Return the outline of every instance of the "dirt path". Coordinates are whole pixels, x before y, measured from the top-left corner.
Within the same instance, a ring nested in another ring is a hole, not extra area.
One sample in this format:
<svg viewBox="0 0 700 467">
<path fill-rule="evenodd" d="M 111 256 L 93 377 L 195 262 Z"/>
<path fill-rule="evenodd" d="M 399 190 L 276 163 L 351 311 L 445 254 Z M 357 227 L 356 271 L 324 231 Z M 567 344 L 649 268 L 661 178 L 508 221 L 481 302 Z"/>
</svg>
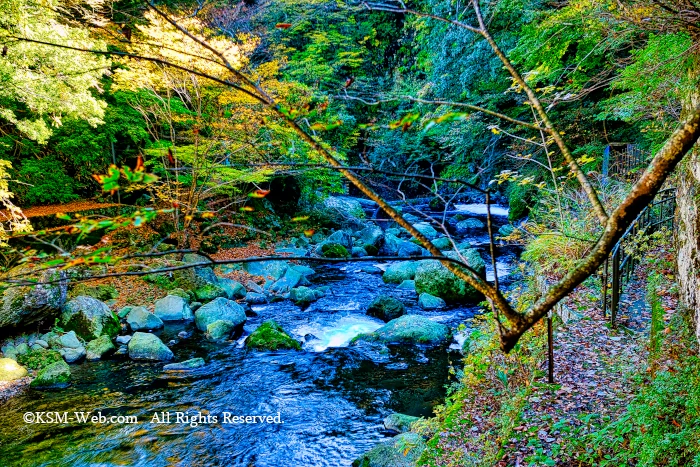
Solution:
<svg viewBox="0 0 700 467">
<path fill-rule="evenodd" d="M 68 213 L 92 210 L 118 206 L 116 203 L 100 203 L 88 200 L 81 200 L 64 204 L 43 206 L 36 206 L 24 209 L 23 212 L 27 218 L 37 217 L 41 216 L 54 215 L 58 213 Z"/>
</svg>

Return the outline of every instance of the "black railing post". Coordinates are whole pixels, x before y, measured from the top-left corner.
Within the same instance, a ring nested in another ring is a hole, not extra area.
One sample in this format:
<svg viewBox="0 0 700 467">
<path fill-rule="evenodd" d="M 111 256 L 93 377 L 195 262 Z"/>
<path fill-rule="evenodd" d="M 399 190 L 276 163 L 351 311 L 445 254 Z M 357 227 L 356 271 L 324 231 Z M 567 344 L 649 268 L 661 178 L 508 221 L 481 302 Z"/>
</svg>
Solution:
<svg viewBox="0 0 700 467">
<path fill-rule="evenodd" d="M 553 338 L 552 315 L 551 311 L 547 314 L 548 352 L 548 384 L 554 384 L 554 357 Z"/>
<path fill-rule="evenodd" d="M 612 328 L 615 328 L 616 315 L 618 307 L 620 295 L 620 243 L 614 250 L 612 266 L 612 291 L 610 323 Z"/>
</svg>

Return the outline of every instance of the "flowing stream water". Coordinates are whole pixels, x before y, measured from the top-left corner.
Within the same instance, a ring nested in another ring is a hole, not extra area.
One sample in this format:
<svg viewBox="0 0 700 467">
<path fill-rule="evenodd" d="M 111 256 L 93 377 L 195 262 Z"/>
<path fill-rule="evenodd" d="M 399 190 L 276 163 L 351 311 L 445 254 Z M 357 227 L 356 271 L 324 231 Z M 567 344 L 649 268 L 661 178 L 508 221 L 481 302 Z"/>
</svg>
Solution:
<svg viewBox="0 0 700 467">
<path fill-rule="evenodd" d="M 431 416 L 434 405 L 443 403 L 450 377 L 449 368 L 460 360 L 457 351 L 429 351 L 418 348 L 391 348 L 390 354 L 376 358 L 349 344 L 354 335 L 375 330 L 384 323 L 365 315 L 368 303 L 379 294 L 391 295 L 405 302 L 408 313 L 416 313 L 454 327 L 479 312 L 475 306 L 460 306 L 430 313 L 418 308 L 416 292 L 398 289 L 395 285 L 382 283 L 380 270 L 369 263 L 345 263 L 315 266 L 314 285 L 329 285 L 328 294 L 304 310 L 287 301 L 252 307 L 257 315 L 248 319 L 243 337 L 265 320 L 274 319 L 295 338 L 307 340 L 302 351 L 257 352 L 245 349 L 242 338 L 221 344 L 207 342 L 189 325 L 169 325 L 159 334 L 164 343 L 176 338 L 178 342 L 170 346 L 177 361 L 203 356 L 207 366 L 188 372 L 163 372 L 163 364 L 111 359 L 72 365 L 73 383 L 68 389 L 52 392 L 27 391 L 3 403 L 0 419 L 0 463 L 4 466 L 163 466 L 330 467 L 349 466 L 355 458 L 389 436 L 382 428 L 382 419 L 392 411 L 418 416 Z M 136 416 L 139 423 L 88 423 L 28 424 L 23 421 L 24 412 L 57 412 L 90 412 L 108 417 L 116 415 Z M 222 424 L 223 414 L 277 417 L 284 423 Z M 216 416 L 219 422 L 196 424 L 176 423 L 175 412 Z M 506 273 L 516 256 L 506 248 L 499 253 L 499 274 Z M 171 423 L 155 423 L 154 415 L 171 411 Z M 176 336 L 182 330 L 193 331 L 192 337 L 183 340 Z M 475 233 L 476 240 L 485 240 L 485 232 Z M 489 265 L 487 248 L 481 254 Z"/>
</svg>

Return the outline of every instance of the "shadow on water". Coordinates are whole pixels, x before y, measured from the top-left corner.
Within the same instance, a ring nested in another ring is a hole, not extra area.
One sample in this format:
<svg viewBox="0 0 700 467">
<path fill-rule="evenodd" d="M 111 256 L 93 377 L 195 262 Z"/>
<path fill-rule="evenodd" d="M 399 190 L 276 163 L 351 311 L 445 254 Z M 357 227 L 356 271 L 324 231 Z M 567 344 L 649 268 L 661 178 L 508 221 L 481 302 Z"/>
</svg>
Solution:
<svg viewBox="0 0 700 467">
<path fill-rule="evenodd" d="M 382 418 L 394 411 L 420 416 L 430 416 L 435 405 L 443 402 L 449 378 L 450 360 L 459 361 L 459 354 L 404 347 L 394 348 L 377 360 L 347 343 L 358 333 L 371 331 L 384 324 L 363 314 L 369 302 L 381 292 L 402 299 L 409 313 L 421 314 L 454 327 L 478 311 L 477 307 L 457 307 L 437 312 L 425 312 L 418 307 L 416 294 L 383 283 L 380 274 L 365 262 L 318 266 L 314 285 L 329 285 L 328 294 L 304 310 L 286 301 L 252 307 L 256 315 L 245 324 L 244 337 L 265 320 L 273 318 L 296 338 L 309 340 L 302 351 L 250 352 L 243 345 L 243 338 L 221 344 L 207 342 L 196 331 L 188 340 L 176 337 L 183 329 L 191 331 L 193 326 L 168 326 L 159 335 L 175 352 L 175 362 L 202 356 L 208 364 L 192 372 L 164 372 L 161 364 L 115 359 L 72 365 L 73 386 L 54 392 L 28 391 L 3 403 L 0 421 L 0 465 L 7 466 L 231 466 L 283 467 L 305 465 L 317 467 L 349 466 L 356 457 L 387 436 L 382 427 Z M 25 424 L 22 417 L 26 412 L 66 412 L 74 420 L 68 423 Z M 139 423 L 78 423 L 74 412 L 89 412 L 106 416 L 136 416 Z M 278 416 L 282 423 L 225 424 L 224 414 L 250 416 Z M 217 423 L 188 423 L 186 418 L 177 419 L 176 412 L 217 418 Z M 170 423 L 156 423 L 155 415 L 170 411 Z"/>
</svg>

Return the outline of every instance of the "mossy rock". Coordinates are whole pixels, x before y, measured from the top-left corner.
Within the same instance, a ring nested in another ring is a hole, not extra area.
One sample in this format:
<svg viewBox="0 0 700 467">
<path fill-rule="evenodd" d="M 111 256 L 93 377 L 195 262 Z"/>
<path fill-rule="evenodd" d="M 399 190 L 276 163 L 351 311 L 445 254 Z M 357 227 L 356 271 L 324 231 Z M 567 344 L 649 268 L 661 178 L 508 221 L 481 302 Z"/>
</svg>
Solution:
<svg viewBox="0 0 700 467">
<path fill-rule="evenodd" d="M 100 301 L 91 297 L 79 296 L 68 302 L 62 315 L 61 320 L 62 327 L 67 331 L 73 330 L 82 338 L 87 341 L 93 340 L 104 334 L 113 337 L 117 335 L 120 330 L 119 318 L 112 312 L 107 305 Z"/>
<path fill-rule="evenodd" d="M 300 350 L 301 346 L 299 342 L 292 338 L 284 331 L 282 327 L 273 320 L 269 320 L 262 323 L 246 340 L 246 347 L 264 350 L 270 350 L 289 349 Z"/>
<path fill-rule="evenodd" d="M 70 385 L 71 377 L 70 366 L 62 359 L 49 365 L 40 371 L 37 376 L 30 384 L 31 387 L 37 389 L 51 389 L 64 388 Z"/>
<path fill-rule="evenodd" d="M 404 304 L 400 301 L 392 297 L 384 295 L 380 295 L 373 300 L 368 307 L 367 311 L 367 315 L 379 318 L 384 322 L 388 322 L 405 314 L 406 310 Z"/>
<path fill-rule="evenodd" d="M 87 343 L 86 348 L 87 353 L 86 357 L 88 361 L 98 360 L 111 353 L 115 351 L 116 349 L 109 336 L 103 335 Z"/>
<path fill-rule="evenodd" d="M 106 301 L 114 299 L 118 297 L 118 291 L 114 286 L 108 285 L 100 285 L 92 286 L 82 283 L 78 283 L 69 293 L 69 298 L 73 298 L 79 296 L 86 296 L 94 298 L 101 301 Z"/>
<path fill-rule="evenodd" d="M 448 303 L 469 302 L 477 302 L 482 299 L 482 295 L 465 281 L 459 278 L 437 260 L 420 261 L 415 277 L 415 287 L 418 294 L 425 293 L 441 298 Z M 481 277 L 485 277 L 485 264 L 478 251 L 474 249 L 460 251 L 467 265 L 476 271 Z M 456 252 L 450 252 L 445 255 L 458 260 Z"/>
<path fill-rule="evenodd" d="M 193 292 L 197 300 L 202 301 L 210 301 L 220 297 L 228 298 L 227 292 L 221 287 L 215 284 L 209 283 L 198 288 Z"/>
<path fill-rule="evenodd" d="M 347 250 L 344 246 L 337 243 L 324 243 L 321 248 L 322 256 L 328 258 L 346 258 L 350 256 Z"/>
<path fill-rule="evenodd" d="M 180 296 L 179 297 L 183 298 L 186 302 L 188 304 L 195 298 L 193 292 L 187 291 L 181 288 L 177 287 L 169 291 L 168 295 Z"/>
<path fill-rule="evenodd" d="M 403 433 L 385 442 L 379 443 L 369 451 L 355 460 L 352 464 L 352 467 L 415 467 L 421 455 L 427 446 L 425 440 L 419 435 L 415 433 Z"/>
<path fill-rule="evenodd" d="M 40 370 L 50 365 L 51 364 L 63 359 L 60 353 L 54 350 L 35 350 L 30 350 L 27 354 L 19 355 L 17 357 L 18 362 L 30 369 L 35 370 Z"/>
<path fill-rule="evenodd" d="M 14 360 L 9 358 L 0 358 L 0 381 L 13 381 L 21 378 L 27 375 L 27 370 L 22 366 Z"/>
</svg>

